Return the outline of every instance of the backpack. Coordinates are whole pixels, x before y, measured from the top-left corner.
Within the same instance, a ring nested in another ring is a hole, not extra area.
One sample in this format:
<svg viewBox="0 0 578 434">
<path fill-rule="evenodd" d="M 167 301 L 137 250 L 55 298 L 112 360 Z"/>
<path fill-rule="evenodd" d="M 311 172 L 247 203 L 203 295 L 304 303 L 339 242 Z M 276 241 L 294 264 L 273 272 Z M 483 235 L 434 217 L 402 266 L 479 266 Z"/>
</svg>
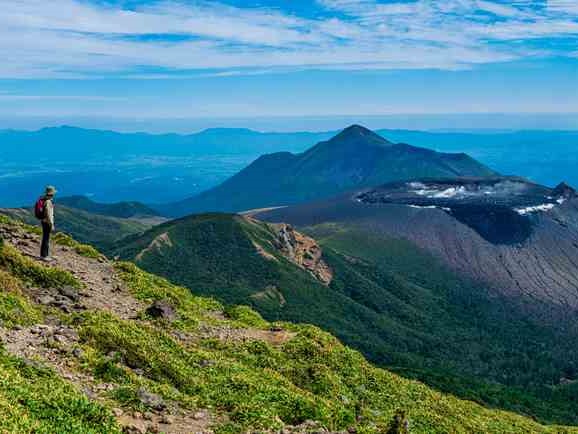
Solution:
<svg viewBox="0 0 578 434">
<path fill-rule="evenodd" d="M 47 217 L 46 214 L 46 201 L 44 197 L 40 197 L 36 202 L 34 208 L 35 215 L 37 219 L 42 220 L 43 220 Z"/>
</svg>

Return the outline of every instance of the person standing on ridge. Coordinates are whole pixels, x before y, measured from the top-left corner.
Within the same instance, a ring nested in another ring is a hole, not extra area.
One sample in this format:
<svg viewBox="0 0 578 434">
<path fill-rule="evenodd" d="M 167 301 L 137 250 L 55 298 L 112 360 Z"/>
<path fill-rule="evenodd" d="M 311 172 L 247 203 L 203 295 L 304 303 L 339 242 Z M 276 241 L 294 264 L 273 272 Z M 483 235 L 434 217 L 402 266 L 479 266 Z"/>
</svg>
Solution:
<svg viewBox="0 0 578 434">
<path fill-rule="evenodd" d="M 45 190 L 45 194 L 38 199 L 35 205 L 35 216 L 41 221 L 42 229 L 42 238 L 40 256 L 43 261 L 51 261 L 52 259 L 50 255 L 50 239 L 51 233 L 54 229 L 55 226 L 54 221 L 54 207 L 53 200 L 57 190 L 52 186 L 47 186 Z"/>
</svg>

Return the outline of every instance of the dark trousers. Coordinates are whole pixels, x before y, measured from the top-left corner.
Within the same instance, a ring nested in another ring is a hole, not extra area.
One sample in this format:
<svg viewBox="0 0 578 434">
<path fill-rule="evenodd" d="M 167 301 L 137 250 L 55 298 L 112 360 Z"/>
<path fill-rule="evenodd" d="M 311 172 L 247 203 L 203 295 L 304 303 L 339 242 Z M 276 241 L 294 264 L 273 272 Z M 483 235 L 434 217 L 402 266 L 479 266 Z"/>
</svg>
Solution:
<svg viewBox="0 0 578 434">
<path fill-rule="evenodd" d="M 49 224 L 51 223 L 42 222 L 42 234 L 41 253 L 41 257 L 45 258 L 49 256 L 50 254 L 50 239 L 52 228 L 53 227 Z"/>
</svg>

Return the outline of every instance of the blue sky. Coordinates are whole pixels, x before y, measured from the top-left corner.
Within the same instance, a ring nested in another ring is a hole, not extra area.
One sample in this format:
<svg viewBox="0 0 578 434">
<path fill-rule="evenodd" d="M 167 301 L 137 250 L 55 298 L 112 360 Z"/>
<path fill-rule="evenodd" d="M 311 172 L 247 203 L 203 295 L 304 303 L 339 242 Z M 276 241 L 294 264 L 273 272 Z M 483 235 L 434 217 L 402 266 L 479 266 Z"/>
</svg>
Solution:
<svg viewBox="0 0 578 434">
<path fill-rule="evenodd" d="M 138 118 L 143 119 L 297 116 L 430 115 L 449 113 L 564 113 L 578 113 L 578 0 L 416 0 L 412 1 L 344 0 L 181 1 L 177 0 L 0 0 L 0 50 L 3 61 L 0 65 L 0 118 L 49 117 L 59 124 L 78 117 Z"/>
</svg>

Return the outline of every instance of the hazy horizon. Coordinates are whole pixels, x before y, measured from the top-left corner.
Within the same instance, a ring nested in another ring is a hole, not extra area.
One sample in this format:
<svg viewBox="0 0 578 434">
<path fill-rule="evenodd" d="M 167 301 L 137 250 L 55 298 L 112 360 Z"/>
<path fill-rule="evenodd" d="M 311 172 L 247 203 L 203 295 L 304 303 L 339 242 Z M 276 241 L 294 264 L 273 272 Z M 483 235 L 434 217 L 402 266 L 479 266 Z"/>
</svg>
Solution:
<svg viewBox="0 0 578 434">
<path fill-rule="evenodd" d="M 212 128 L 245 128 L 265 132 L 331 131 L 342 129 L 352 124 L 361 124 L 371 129 L 394 129 L 428 131 L 492 132 L 526 130 L 578 130 L 578 113 L 449 113 L 445 114 L 407 114 L 373 115 L 305 116 L 236 117 L 194 118 L 147 118 L 119 117 L 115 118 L 99 117 L 50 117 L 38 116 L 0 117 L 0 129 L 35 130 L 50 127 L 69 126 L 83 128 L 110 130 L 121 132 L 172 133 L 189 134 Z"/>
</svg>

